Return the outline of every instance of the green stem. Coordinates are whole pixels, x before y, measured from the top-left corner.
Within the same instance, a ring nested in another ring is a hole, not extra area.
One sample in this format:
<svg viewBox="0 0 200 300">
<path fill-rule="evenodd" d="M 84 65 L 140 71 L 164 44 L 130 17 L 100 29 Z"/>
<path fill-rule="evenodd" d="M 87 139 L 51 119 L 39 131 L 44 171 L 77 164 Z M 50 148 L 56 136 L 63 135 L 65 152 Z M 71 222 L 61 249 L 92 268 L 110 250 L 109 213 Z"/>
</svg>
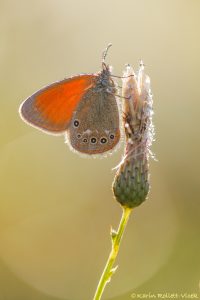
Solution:
<svg viewBox="0 0 200 300">
<path fill-rule="evenodd" d="M 127 207 L 123 207 L 123 212 L 119 226 L 117 232 L 116 232 L 112 230 L 111 232 L 112 244 L 112 248 L 108 259 L 101 277 L 94 296 L 93 300 L 100 300 L 106 285 L 110 280 L 117 267 L 113 268 L 112 268 L 115 261 L 118 253 L 121 240 L 132 209 L 131 209 Z"/>
</svg>

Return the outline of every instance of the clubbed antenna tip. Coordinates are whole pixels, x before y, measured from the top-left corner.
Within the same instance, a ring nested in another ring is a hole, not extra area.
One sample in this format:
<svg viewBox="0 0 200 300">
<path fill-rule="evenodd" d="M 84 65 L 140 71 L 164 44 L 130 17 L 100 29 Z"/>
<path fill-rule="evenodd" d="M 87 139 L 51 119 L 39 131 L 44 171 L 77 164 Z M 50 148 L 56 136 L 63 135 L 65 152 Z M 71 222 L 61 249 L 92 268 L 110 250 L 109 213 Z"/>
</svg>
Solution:
<svg viewBox="0 0 200 300">
<path fill-rule="evenodd" d="M 102 62 L 105 62 L 105 59 L 107 55 L 109 49 L 112 45 L 110 42 L 104 51 L 103 50 L 102 57 Z"/>
</svg>

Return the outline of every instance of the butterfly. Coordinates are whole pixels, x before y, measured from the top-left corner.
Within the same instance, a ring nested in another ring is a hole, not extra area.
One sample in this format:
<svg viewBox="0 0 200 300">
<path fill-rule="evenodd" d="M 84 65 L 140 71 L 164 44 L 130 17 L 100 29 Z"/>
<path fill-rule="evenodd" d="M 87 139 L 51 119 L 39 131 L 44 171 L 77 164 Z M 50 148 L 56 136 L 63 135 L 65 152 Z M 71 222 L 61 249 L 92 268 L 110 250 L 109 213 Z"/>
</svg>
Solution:
<svg viewBox="0 0 200 300">
<path fill-rule="evenodd" d="M 93 74 L 82 74 L 59 81 L 53 83 L 41 89 L 28 98 L 20 105 L 19 112 L 22 119 L 30 125 L 50 134 L 65 135 L 67 143 L 76 151 L 90 155 L 103 153 L 111 150 L 117 145 L 120 139 L 119 111 L 116 95 L 117 89 L 116 84 L 112 78 L 111 67 L 105 63 L 105 58 L 111 43 L 103 53 L 102 64 L 102 70 Z"/>
</svg>

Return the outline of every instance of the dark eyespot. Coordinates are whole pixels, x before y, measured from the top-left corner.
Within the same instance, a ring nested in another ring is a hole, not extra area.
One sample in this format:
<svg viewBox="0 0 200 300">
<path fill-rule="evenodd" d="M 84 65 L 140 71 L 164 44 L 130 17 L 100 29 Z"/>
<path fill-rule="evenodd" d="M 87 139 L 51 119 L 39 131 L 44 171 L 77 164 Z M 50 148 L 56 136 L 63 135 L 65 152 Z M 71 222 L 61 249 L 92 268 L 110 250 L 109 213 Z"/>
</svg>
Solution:
<svg viewBox="0 0 200 300">
<path fill-rule="evenodd" d="M 104 144 L 107 142 L 107 139 L 103 137 L 103 139 L 102 137 L 100 141 L 103 145 Z"/>
<path fill-rule="evenodd" d="M 88 141 L 85 137 L 83 140 L 83 143 L 87 143 Z"/>
<path fill-rule="evenodd" d="M 77 138 L 80 139 L 81 138 L 81 134 L 77 134 Z"/>
<path fill-rule="evenodd" d="M 91 143 L 94 144 L 97 142 L 97 139 L 94 137 L 91 138 Z"/>
<path fill-rule="evenodd" d="M 114 137 L 114 134 L 111 134 L 110 137 L 110 139 L 114 139 L 115 135 Z"/>
<path fill-rule="evenodd" d="M 79 126 L 79 121 L 78 120 L 74 120 L 74 126 L 77 127 Z"/>
</svg>

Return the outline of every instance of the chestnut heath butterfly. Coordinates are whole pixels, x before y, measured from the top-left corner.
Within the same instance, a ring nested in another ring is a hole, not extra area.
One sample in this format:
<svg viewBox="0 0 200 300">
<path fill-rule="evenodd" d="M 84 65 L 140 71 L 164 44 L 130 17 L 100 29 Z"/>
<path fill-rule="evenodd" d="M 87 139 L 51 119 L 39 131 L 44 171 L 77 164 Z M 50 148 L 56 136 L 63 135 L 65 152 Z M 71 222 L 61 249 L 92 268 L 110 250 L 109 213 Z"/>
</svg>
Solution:
<svg viewBox="0 0 200 300">
<path fill-rule="evenodd" d="M 112 149 L 118 144 L 120 137 L 119 114 L 118 105 L 116 95 L 117 89 L 116 84 L 112 78 L 110 66 L 105 63 L 105 58 L 111 43 L 103 53 L 102 64 L 102 70 L 97 73 L 91 74 L 82 74 L 59 81 L 53 83 L 39 90 L 25 100 L 21 105 L 19 110 L 21 118 L 29 124 L 47 133 L 60 135 L 64 134 L 69 144 L 75 150 L 79 152 L 91 155 L 104 153 Z"/>
</svg>

